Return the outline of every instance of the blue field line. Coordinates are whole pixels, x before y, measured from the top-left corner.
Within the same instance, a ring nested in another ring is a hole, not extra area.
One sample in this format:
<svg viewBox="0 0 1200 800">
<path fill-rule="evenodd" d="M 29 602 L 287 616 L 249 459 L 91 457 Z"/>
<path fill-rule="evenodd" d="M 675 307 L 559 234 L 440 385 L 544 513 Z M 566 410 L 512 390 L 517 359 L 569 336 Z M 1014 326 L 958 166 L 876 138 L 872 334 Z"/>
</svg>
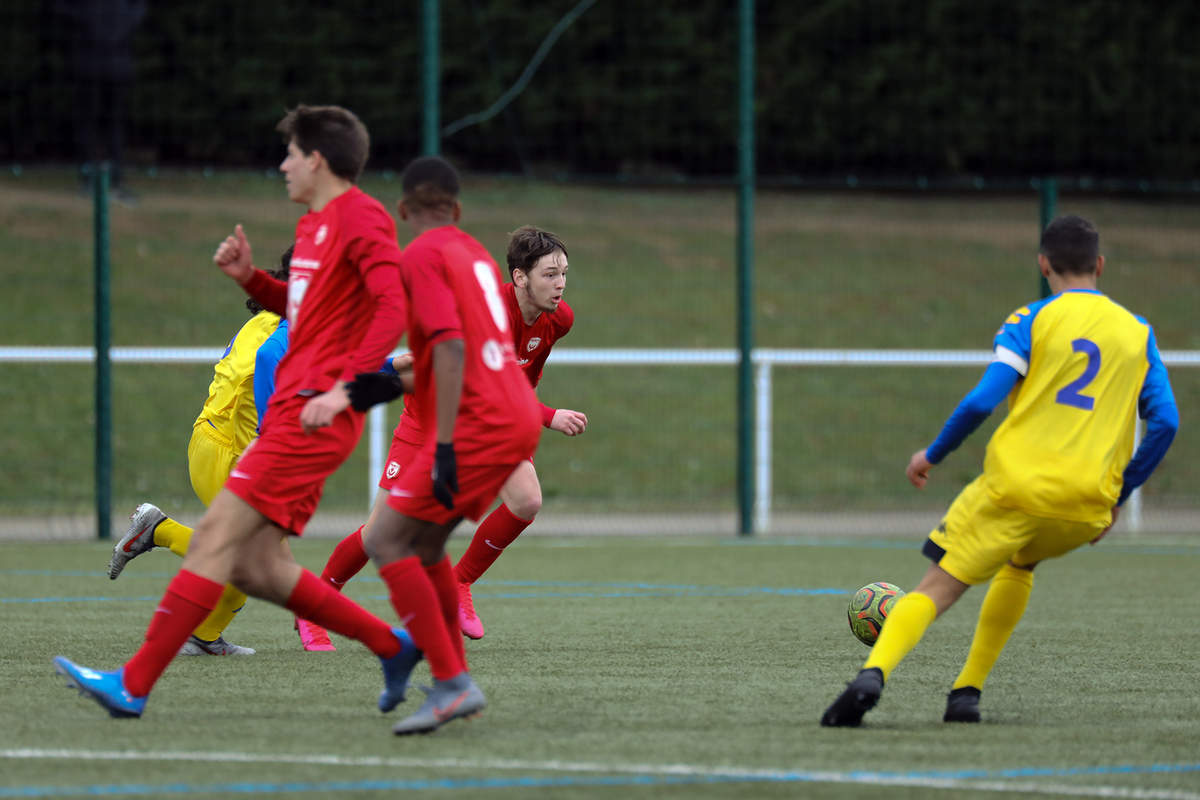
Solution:
<svg viewBox="0 0 1200 800">
<path fill-rule="evenodd" d="M 475 596 L 497 599 L 551 599 L 574 598 L 590 599 L 605 598 L 612 599 L 682 597 L 735 597 L 768 596 L 794 597 L 809 596 L 849 596 L 852 592 L 842 587 L 822 587 L 816 588 L 755 586 L 747 587 L 729 587 L 686 584 L 664 584 L 634 582 L 483 580 L 475 585 L 484 588 Z M 158 596 L 53 596 L 28 598 L 14 597 L 0 597 L 0 604 L 71 603 L 105 602 L 109 603 L 132 602 L 152 602 Z M 354 584 L 381 583 L 380 578 L 373 576 L 361 576 L 354 579 Z M 500 587 L 524 588 L 530 591 L 495 591 Z M 389 599 L 386 595 L 364 595 L 371 600 Z M 41 577 L 59 577 L 60 573 L 38 572 Z M 169 572 L 157 576 L 142 572 L 141 577 L 169 577 Z M 62 574 L 65 578 L 74 574 Z"/>
<path fill-rule="evenodd" d="M 161 595 L 157 596 L 74 596 L 22 598 L 18 597 L 0 597 L 0 604 L 78 603 L 115 603 L 138 602 L 149 603 L 161 599 Z"/>
<path fill-rule="evenodd" d="M 130 796 L 151 796 L 205 794 L 259 794 L 321 792 L 455 790 L 524 788 L 643 787 L 708 784 L 799 783 L 917 786 L 924 785 L 931 789 L 972 790 L 972 781 L 1035 777 L 1048 778 L 1118 775 L 1176 774 L 1200 772 L 1200 763 L 1184 764 L 1116 765 L 1055 768 L 1016 768 L 997 770 L 949 770 L 894 772 L 855 771 L 846 773 L 796 770 L 792 771 L 711 773 L 690 775 L 659 775 L 649 774 L 545 777 L 519 776 L 508 778 L 371 779 L 352 781 L 231 782 L 202 784 L 183 783 L 153 784 L 27 785 L 0 788 L 0 798 Z M 1133 794 L 1152 792 L 1144 787 L 1130 787 Z M 1095 788 L 1099 797 L 1107 787 L 1079 786 L 1083 790 Z M 1004 787 L 993 785 L 988 789 L 1004 791 Z"/>
</svg>

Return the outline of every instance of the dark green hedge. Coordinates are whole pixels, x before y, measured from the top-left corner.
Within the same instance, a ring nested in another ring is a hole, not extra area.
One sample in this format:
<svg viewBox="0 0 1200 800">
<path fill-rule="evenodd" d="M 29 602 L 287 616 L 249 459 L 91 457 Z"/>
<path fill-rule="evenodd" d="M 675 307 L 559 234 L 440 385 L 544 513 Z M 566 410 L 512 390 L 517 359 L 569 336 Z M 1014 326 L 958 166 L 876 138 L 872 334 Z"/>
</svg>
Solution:
<svg viewBox="0 0 1200 800">
<path fill-rule="evenodd" d="M 1200 4 L 1184 1 L 1145 3 L 1090 0 L 1056 3 L 1039 0 L 832 0 L 800 4 L 760 0 L 757 4 L 757 164 L 767 176 L 1014 176 L 1048 174 L 1180 180 L 1200 179 L 1200 50 L 1192 41 L 1200 25 Z M 335 4 L 273 0 L 216 0 L 199 3 L 152 3 L 133 44 L 139 73 L 127 108 L 129 159 L 140 163 L 273 164 L 281 151 L 271 129 L 286 107 L 302 102 L 339 102 L 356 110 L 372 128 L 375 168 L 400 166 L 419 149 L 421 121 L 419 3 L 342 0 Z M 599 0 L 562 36 L 528 86 L 502 114 L 445 138 L 442 149 L 476 169 L 657 177 L 729 175 L 735 169 L 737 0 Z M 80 115 L 70 56 L 78 36 L 49 1 L 9 0 L 0 14 L 5 40 L 0 159 L 71 159 Z M 541 41 L 577 0 L 442 0 L 442 123 L 486 108 L 516 81 Z"/>
</svg>

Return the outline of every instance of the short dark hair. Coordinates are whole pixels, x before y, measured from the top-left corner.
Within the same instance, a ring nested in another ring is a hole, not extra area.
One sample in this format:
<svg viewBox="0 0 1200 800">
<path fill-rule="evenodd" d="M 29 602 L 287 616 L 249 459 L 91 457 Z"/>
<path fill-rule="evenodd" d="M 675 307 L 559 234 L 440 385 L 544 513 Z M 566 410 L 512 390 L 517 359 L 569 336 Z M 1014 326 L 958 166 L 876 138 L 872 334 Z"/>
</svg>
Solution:
<svg viewBox="0 0 1200 800">
<path fill-rule="evenodd" d="M 1085 275 L 1094 272 L 1099 258 L 1099 235 L 1092 223 L 1081 217 L 1073 215 L 1065 215 L 1056 218 L 1046 227 L 1041 236 L 1039 252 L 1046 257 L 1054 271 L 1059 274 L 1070 273 Z"/>
<path fill-rule="evenodd" d="M 457 201 L 460 189 L 460 183 L 458 173 L 451 164 L 444 159 L 437 156 L 423 156 L 414 160 L 405 168 L 402 179 L 403 203 L 416 210 L 442 210 L 449 211 Z"/>
<path fill-rule="evenodd" d="M 287 281 L 290 273 L 290 263 L 294 249 L 294 245 L 290 245 L 282 254 L 280 260 L 280 266 L 276 269 L 268 271 L 271 276 L 280 280 Z M 253 316 L 266 309 L 252 298 L 246 299 L 246 307 Z"/>
<path fill-rule="evenodd" d="M 368 130 L 356 115 L 344 108 L 337 106 L 308 106 L 302 104 L 287 112 L 275 128 L 283 135 L 286 144 L 293 141 L 306 156 L 315 151 L 320 152 L 335 175 L 351 182 L 357 182 L 368 159 L 370 142 Z"/>
<path fill-rule="evenodd" d="M 519 269 L 528 274 L 540 258 L 560 250 L 565 257 L 568 253 L 562 241 L 556 234 L 526 224 L 511 233 L 506 258 L 510 276 L 513 271 Z"/>
</svg>

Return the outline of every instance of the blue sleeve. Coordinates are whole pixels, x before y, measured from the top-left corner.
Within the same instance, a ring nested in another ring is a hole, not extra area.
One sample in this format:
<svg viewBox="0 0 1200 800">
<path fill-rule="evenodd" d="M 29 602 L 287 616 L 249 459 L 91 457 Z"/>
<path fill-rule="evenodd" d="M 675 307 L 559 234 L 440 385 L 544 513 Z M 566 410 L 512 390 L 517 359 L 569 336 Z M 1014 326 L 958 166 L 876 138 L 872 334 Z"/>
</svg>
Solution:
<svg viewBox="0 0 1200 800">
<path fill-rule="evenodd" d="M 398 375 L 399 373 L 395 369 L 393 365 L 393 359 L 389 354 L 379 371 L 386 374 L 393 375 Z"/>
<path fill-rule="evenodd" d="M 1136 452 L 1124 471 L 1122 490 L 1116 505 L 1123 504 L 1132 491 L 1144 483 L 1164 457 L 1178 430 L 1179 418 L 1177 406 L 1165 367 L 1158 352 L 1152 329 L 1147 344 L 1147 355 L 1149 366 L 1139 397 L 1138 409 L 1140 417 L 1145 420 L 1146 428 Z"/>
<path fill-rule="evenodd" d="M 255 402 L 258 415 L 260 432 L 270 399 L 275 390 L 275 375 L 278 364 L 288 349 L 288 324 L 286 319 L 283 319 L 272 334 L 258 349 L 255 360 L 254 387 Z"/>
<path fill-rule="evenodd" d="M 995 408 L 1009 393 L 1022 376 L 1010 365 L 998 361 L 990 364 L 979 382 L 964 398 L 949 417 L 937 438 L 926 450 L 926 458 L 935 465 L 961 444 L 992 412 Z"/>
</svg>

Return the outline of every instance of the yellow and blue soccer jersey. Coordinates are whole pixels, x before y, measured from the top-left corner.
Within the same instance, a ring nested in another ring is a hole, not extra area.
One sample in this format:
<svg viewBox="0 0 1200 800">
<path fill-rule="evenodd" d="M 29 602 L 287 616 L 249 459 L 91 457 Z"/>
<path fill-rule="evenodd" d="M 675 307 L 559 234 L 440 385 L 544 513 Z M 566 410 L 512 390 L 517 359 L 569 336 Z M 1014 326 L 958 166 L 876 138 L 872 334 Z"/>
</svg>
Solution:
<svg viewBox="0 0 1200 800">
<path fill-rule="evenodd" d="M 1169 435 L 1144 475 L 1136 476 L 1134 485 L 1143 481 L 1161 457 L 1178 423 L 1174 400 L 1150 325 L 1096 290 L 1069 290 L 1019 309 L 1006 320 L 994 340 L 995 359 L 1021 375 L 1009 396 L 1009 413 L 989 441 L 983 469 L 986 489 L 996 504 L 1037 516 L 1083 521 L 1104 519 L 1123 496 L 1122 489 L 1133 452 L 1136 414 L 1161 416 L 1165 409 L 1173 419 Z"/>
<path fill-rule="evenodd" d="M 224 354 L 215 366 L 208 398 L 195 424 L 207 426 L 209 433 L 215 435 L 239 455 L 256 435 L 258 426 L 258 414 L 255 403 L 254 382 L 256 355 L 259 348 L 275 330 L 280 320 L 279 315 L 266 311 L 261 311 L 249 320 L 232 339 Z"/>
</svg>

